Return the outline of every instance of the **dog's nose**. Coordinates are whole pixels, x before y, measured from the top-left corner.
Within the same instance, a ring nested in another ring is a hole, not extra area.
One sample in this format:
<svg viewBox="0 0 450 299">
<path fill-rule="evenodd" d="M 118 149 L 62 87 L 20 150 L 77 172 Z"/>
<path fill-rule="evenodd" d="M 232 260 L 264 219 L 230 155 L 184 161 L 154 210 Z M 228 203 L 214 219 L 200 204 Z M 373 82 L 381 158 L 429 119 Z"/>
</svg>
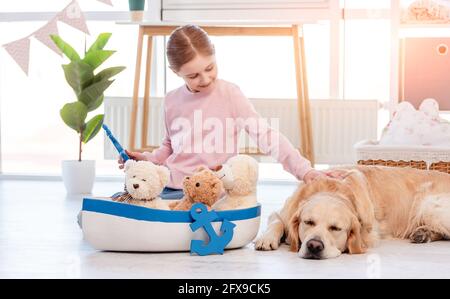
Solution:
<svg viewBox="0 0 450 299">
<path fill-rule="evenodd" d="M 136 189 L 140 188 L 139 187 L 139 184 L 133 184 L 133 188 Z"/>
<path fill-rule="evenodd" d="M 306 245 L 307 245 L 308 251 L 313 254 L 317 254 L 324 250 L 324 245 L 322 241 L 321 240 L 313 239 L 312 239 L 308 241 Z"/>
</svg>

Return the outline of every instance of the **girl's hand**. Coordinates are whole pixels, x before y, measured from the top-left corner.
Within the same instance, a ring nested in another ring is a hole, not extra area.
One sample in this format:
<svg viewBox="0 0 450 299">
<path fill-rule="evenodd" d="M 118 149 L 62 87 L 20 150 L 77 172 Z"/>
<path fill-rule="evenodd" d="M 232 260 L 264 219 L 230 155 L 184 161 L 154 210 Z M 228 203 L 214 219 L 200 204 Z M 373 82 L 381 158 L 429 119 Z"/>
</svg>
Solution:
<svg viewBox="0 0 450 299">
<path fill-rule="evenodd" d="M 336 179 L 343 179 L 347 175 L 348 171 L 344 170 L 334 170 L 318 171 L 314 169 L 306 173 L 306 174 L 303 179 L 305 183 L 308 183 L 313 181 L 318 178 L 323 177 L 328 177 Z"/>
<path fill-rule="evenodd" d="M 329 177 L 337 179 L 344 179 L 348 174 L 348 170 L 341 170 L 338 169 L 334 170 L 328 170 L 323 172 Z"/>
<path fill-rule="evenodd" d="M 126 150 L 125 150 L 127 154 L 130 158 L 131 159 L 138 161 L 142 160 L 146 160 L 146 158 L 144 154 L 139 152 L 133 152 Z M 124 167 L 124 161 L 120 156 L 117 161 L 119 165 L 119 169 L 123 169 Z"/>
<path fill-rule="evenodd" d="M 325 177 L 326 175 L 325 173 L 314 169 L 312 169 L 305 174 L 303 178 L 303 181 L 307 184 L 311 182 L 320 177 Z"/>
</svg>

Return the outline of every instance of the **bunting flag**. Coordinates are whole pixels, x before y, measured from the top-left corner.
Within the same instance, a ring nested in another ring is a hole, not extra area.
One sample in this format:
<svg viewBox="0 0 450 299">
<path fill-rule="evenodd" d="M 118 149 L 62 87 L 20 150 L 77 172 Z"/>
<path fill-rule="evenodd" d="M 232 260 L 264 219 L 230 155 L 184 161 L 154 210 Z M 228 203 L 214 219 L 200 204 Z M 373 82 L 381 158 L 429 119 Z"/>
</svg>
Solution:
<svg viewBox="0 0 450 299">
<path fill-rule="evenodd" d="M 86 21 L 83 13 L 81 9 L 76 0 L 73 0 L 72 2 L 57 15 L 58 20 L 63 22 L 87 34 L 90 34 L 86 24 Z"/>
<path fill-rule="evenodd" d="M 77 1 L 73 0 L 66 7 L 45 25 L 40 28 L 33 33 L 26 37 L 4 45 L 3 46 L 11 57 L 12 57 L 25 73 L 28 75 L 28 71 L 30 52 L 30 37 L 33 36 L 42 43 L 55 52 L 60 55 L 62 55 L 61 51 L 56 46 L 51 39 L 49 35 L 52 34 L 58 34 L 57 21 L 61 21 L 87 34 L 90 34 L 86 22 L 84 15 Z M 111 5 L 112 5 L 111 0 L 97 0 Z"/>
<path fill-rule="evenodd" d="M 112 2 L 110 1 L 112 0 L 97 0 L 97 1 L 107 4 L 111 6 L 113 6 Z"/>
<path fill-rule="evenodd" d="M 55 17 L 44 26 L 38 30 L 33 34 L 34 37 L 49 48 L 55 52 L 62 57 L 62 53 L 59 49 L 54 43 L 51 39 L 50 36 L 51 34 L 56 35 L 58 35 L 57 19 Z"/>
<path fill-rule="evenodd" d="M 27 37 L 4 45 L 3 46 L 10 55 L 12 57 L 25 73 L 27 76 L 28 74 L 29 61 L 30 47 L 30 41 L 29 37 Z"/>
</svg>

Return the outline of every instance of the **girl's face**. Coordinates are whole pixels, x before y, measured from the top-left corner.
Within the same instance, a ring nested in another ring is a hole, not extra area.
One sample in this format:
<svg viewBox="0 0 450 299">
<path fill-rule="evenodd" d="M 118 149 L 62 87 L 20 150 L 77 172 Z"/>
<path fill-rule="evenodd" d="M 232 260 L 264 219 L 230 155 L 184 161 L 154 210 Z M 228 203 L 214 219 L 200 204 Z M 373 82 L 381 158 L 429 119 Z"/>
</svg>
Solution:
<svg viewBox="0 0 450 299">
<path fill-rule="evenodd" d="M 181 66 L 180 70 L 176 74 L 181 77 L 182 77 L 189 89 L 193 92 L 209 91 L 213 88 L 217 77 L 217 67 L 215 57 L 215 55 L 207 56 L 197 55 L 195 58 Z"/>
</svg>

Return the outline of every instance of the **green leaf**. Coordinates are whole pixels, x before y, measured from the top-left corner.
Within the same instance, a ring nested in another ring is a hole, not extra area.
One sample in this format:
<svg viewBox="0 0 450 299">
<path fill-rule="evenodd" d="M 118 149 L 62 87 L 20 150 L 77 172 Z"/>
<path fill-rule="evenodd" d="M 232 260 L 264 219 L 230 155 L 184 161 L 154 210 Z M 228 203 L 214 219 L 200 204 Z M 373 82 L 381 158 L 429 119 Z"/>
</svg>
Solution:
<svg viewBox="0 0 450 299">
<path fill-rule="evenodd" d="M 103 123 L 104 115 L 100 114 L 95 116 L 92 119 L 87 122 L 82 134 L 82 139 L 83 143 L 86 143 L 96 136 L 96 135 L 99 131 Z"/>
<path fill-rule="evenodd" d="M 97 109 L 103 102 L 104 98 L 104 95 L 102 95 L 93 102 L 91 104 L 88 108 L 88 111 L 93 111 Z"/>
<path fill-rule="evenodd" d="M 106 80 L 116 75 L 125 69 L 127 67 L 119 66 L 117 67 L 113 67 L 107 68 L 96 74 L 93 81 L 96 82 L 103 81 L 101 80 Z"/>
<path fill-rule="evenodd" d="M 92 80 L 94 76 L 92 67 L 82 61 L 74 61 L 69 64 L 63 65 L 66 80 L 73 89 L 78 97 L 82 91 L 83 87 L 85 87 L 90 80 Z"/>
<path fill-rule="evenodd" d="M 51 38 L 56 45 L 66 56 L 68 58 L 72 61 L 75 61 L 80 60 L 80 57 L 76 51 L 67 43 L 58 36 L 56 35 L 50 35 Z"/>
<path fill-rule="evenodd" d="M 69 103 L 64 105 L 60 112 L 61 117 L 66 124 L 67 125 L 79 133 L 84 126 L 84 122 L 87 116 L 87 107 L 82 102 L 76 101 L 78 102 Z"/>
<path fill-rule="evenodd" d="M 78 98 L 78 100 L 84 103 L 87 107 L 88 111 L 91 111 L 98 107 L 97 105 L 100 97 L 102 97 L 104 92 L 114 81 L 115 80 L 102 80 L 104 81 L 97 82 L 85 88 L 81 93 Z"/>
<path fill-rule="evenodd" d="M 93 50 L 95 51 L 88 52 L 82 61 L 88 64 L 94 69 L 95 69 L 99 66 L 105 61 L 113 54 L 115 53 L 115 51 L 99 50 Z"/>
<path fill-rule="evenodd" d="M 97 38 L 96 40 L 91 46 L 88 51 L 89 52 L 96 50 L 102 50 L 107 43 L 112 34 L 110 33 L 101 33 Z"/>
</svg>

